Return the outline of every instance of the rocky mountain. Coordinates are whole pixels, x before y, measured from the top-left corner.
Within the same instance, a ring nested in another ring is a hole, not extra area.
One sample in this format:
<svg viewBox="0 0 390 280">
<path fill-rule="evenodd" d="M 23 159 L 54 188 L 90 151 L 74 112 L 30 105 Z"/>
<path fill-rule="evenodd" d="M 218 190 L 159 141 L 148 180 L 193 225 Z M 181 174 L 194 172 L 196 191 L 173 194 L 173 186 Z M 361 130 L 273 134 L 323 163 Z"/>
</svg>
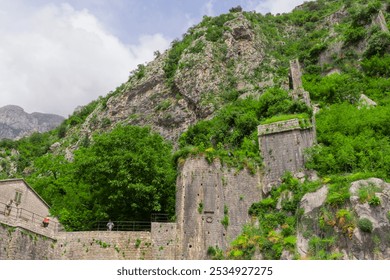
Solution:
<svg viewBox="0 0 390 280">
<path fill-rule="evenodd" d="M 37 113 L 35 112 L 30 114 L 25 112 L 21 107 L 13 105 L 9 105 L 0 108 L 0 139 L 18 139 L 25 136 L 32 134 L 34 132 L 45 132 L 55 128 L 65 119 L 61 116 L 52 114 Z"/>
<path fill-rule="evenodd" d="M 140 138 L 145 132 L 124 132 L 117 127 L 146 126 L 172 144 L 172 152 L 164 159 L 173 159 L 178 181 L 169 187 L 180 191 L 182 198 L 176 200 L 176 210 L 186 211 L 191 219 L 177 219 L 181 253 L 192 258 L 271 259 L 388 259 L 390 243 L 387 233 L 390 225 L 389 190 L 390 170 L 390 70 L 389 1 L 316 0 L 308 2 L 298 7 L 291 13 L 276 15 L 242 11 L 240 7 L 232 8 L 229 13 L 214 17 L 205 16 L 200 23 L 192 27 L 164 53 L 156 53 L 155 60 L 133 71 L 128 80 L 113 91 L 76 111 L 57 128 L 41 135 L 15 142 L 2 141 L 0 147 L 1 177 L 24 177 L 52 206 L 53 214 L 61 216 L 61 221 L 67 228 L 78 229 L 84 226 L 83 219 L 89 221 L 118 215 L 122 217 L 150 206 L 161 211 L 158 194 L 144 200 L 146 205 L 132 204 L 115 208 L 119 201 L 124 205 L 134 197 L 144 197 L 129 191 L 129 186 L 136 186 L 138 190 L 150 190 L 159 180 L 143 184 L 143 177 L 129 171 L 147 165 L 142 157 L 131 154 L 133 146 L 152 153 L 159 146 Z M 167 193 L 171 208 L 175 208 L 175 196 Z M 288 166 L 296 166 L 300 167 L 281 176 Z M 246 192 L 255 188 L 257 202 L 252 203 L 255 198 Z M 242 227 L 242 216 L 246 216 L 248 226 Z M 310 142 L 302 136 L 310 130 Z M 277 177 L 269 185 L 266 176 Z M 251 198 L 251 209 L 245 209 Z M 94 204 L 109 199 L 110 203 Z M 241 232 L 240 236 L 229 236 L 233 233 Z"/>
</svg>

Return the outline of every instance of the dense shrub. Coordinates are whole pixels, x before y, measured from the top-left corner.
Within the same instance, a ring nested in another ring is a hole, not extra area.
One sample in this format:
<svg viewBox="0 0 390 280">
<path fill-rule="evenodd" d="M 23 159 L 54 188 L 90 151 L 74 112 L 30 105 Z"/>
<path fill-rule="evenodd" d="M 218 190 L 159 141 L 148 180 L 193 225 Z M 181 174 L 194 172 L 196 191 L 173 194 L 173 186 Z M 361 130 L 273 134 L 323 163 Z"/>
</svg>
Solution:
<svg viewBox="0 0 390 280">
<path fill-rule="evenodd" d="M 369 38 L 369 39 L 367 43 L 367 48 L 364 54 L 366 58 L 369 58 L 376 55 L 382 56 L 386 53 L 390 53 L 390 36 L 389 32 L 380 31 L 375 33 Z"/>
<path fill-rule="evenodd" d="M 373 229 L 373 225 L 371 221 L 370 220 L 366 218 L 361 218 L 363 219 L 359 219 L 358 224 L 359 229 L 364 232 L 369 233 L 371 233 Z"/>
</svg>

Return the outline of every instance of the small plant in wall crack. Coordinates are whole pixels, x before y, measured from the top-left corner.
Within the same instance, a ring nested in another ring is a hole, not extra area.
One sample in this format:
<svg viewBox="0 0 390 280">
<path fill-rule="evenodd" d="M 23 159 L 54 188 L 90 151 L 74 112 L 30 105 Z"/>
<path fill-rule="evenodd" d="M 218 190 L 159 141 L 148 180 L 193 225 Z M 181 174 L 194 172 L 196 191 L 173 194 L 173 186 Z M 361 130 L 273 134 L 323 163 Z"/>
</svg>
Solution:
<svg viewBox="0 0 390 280">
<path fill-rule="evenodd" d="M 137 239 L 135 243 L 135 247 L 138 248 L 139 248 L 141 244 L 141 240 L 139 239 Z"/>
<path fill-rule="evenodd" d="M 203 212 L 204 206 L 203 202 L 201 201 L 198 205 L 198 209 L 197 209 L 199 214 L 201 214 Z"/>
<path fill-rule="evenodd" d="M 224 216 L 222 220 L 221 221 L 222 224 L 225 228 L 226 230 L 229 225 L 229 219 L 228 212 L 229 210 L 227 205 L 224 205 Z"/>
</svg>

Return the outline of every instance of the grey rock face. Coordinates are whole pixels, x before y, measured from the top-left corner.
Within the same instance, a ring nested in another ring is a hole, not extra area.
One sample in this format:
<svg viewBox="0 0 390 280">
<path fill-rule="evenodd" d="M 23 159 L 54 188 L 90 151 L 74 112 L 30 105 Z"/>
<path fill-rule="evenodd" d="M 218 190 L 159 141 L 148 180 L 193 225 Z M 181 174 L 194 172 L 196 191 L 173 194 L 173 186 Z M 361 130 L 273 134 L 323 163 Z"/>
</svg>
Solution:
<svg viewBox="0 0 390 280">
<path fill-rule="evenodd" d="M 45 132 L 50 130 L 54 128 L 60 124 L 64 119 L 62 116 L 51 114 L 35 113 L 29 114 L 24 111 L 21 107 L 12 105 L 8 105 L 0 108 L 0 139 L 17 139 L 28 135 L 34 132 Z"/>
<path fill-rule="evenodd" d="M 389 237 L 390 227 L 390 184 L 378 178 L 372 178 L 365 180 L 361 180 L 351 183 L 349 190 L 350 194 L 349 202 L 341 208 L 333 209 L 326 207 L 326 199 L 329 191 L 327 186 L 324 186 L 315 192 L 306 194 L 302 199 L 300 205 L 304 210 L 303 214 L 299 222 L 297 237 L 297 251 L 302 258 L 311 257 L 313 256 L 310 250 L 310 240 L 314 235 L 318 238 L 324 238 L 327 234 L 333 237 L 335 241 L 331 252 L 340 253 L 343 259 L 364 260 L 390 259 L 390 241 Z M 364 230 L 358 223 L 363 219 L 369 220 L 372 225 L 372 230 Z M 340 209 L 349 212 L 351 216 L 350 221 L 346 222 L 342 216 L 336 214 Z M 379 202 L 373 203 L 366 199 L 362 195 L 363 191 L 369 193 L 369 197 L 376 196 Z M 318 223 L 322 219 L 327 225 L 327 232 L 320 228 Z M 326 208 L 328 213 L 325 217 L 321 210 Z"/>
</svg>

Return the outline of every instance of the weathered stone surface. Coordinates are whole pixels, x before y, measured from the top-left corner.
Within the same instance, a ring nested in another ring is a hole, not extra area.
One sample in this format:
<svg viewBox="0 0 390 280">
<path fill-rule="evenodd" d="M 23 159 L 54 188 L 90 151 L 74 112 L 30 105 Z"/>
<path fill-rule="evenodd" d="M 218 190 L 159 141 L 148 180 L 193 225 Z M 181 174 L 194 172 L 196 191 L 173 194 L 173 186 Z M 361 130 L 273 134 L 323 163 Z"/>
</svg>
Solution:
<svg viewBox="0 0 390 280">
<path fill-rule="evenodd" d="M 326 199 L 328 192 L 328 186 L 324 186 L 312 193 L 308 193 L 304 195 L 300 203 L 300 207 L 304 209 L 304 214 L 300 224 L 299 229 L 297 233 L 297 250 L 300 256 L 304 258 L 308 255 L 309 251 L 309 239 L 304 236 L 305 231 L 308 229 L 307 223 L 317 223 L 318 213 L 319 208 L 322 207 Z"/>
<path fill-rule="evenodd" d="M 373 107 L 377 106 L 377 103 L 376 102 L 372 100 L 364 94 L 361 94 L 359 100 L 359 108 L 364 107 Z"/>
<path fill-rule="evenodd" d="M 350 197 L 349 204 L 344 206 L 347 211 L 353 215 L 353 220 L 348 228 L 343 228 L 343 224 L 337 216 L 337 214 L 328 209 L 330 216 L 327 224 L 332 230 L 331 235 L 336 241 L 332 249 L 332 253 L 340 253 L 343 259 L 390 259 L 390 241 L 389 237 L 390 227 L 389 212 L 390 214 L 390 184 L 378 178 L 371 178 L 369 179 L 356 181 L 352 183 L 349 189 L 351 195 Z M 328 191 L 326 186 L 324 186 L 313 193 L 306 194 L 301 201 L 301 206 L 304 210 L 304 213 L 300 219 L 298 227 L 297 240 L 297 250 L 301 257 L 304 258 L 310 255 L 309 248 L 309 239 L 314 235 L 322 238 L 326 233 L 319 227 L 319 220 L 324 218 L 320 210 L 324 207 Z M 366 201 L 362 201 L 359 197 L 359 188 L 371 188 L 380 201 L 380 205 L 371 205 Z M 372 222 L 373 228 L 371 233 L 363 232 L 358 225 L 358 220 L 365 218 Z"/>
<path fill-rule="evenodd" d="M 373 229 L 372 233 L 366 233 L 356 228 L 352 239 L 352 244 L 348 249 L 348 255 L 355 259 L 390 259 L 390 253 L 388 249 L 390 246 L 389 234 L 390 230 L 390 221 L 388 216 L 390 212 L 390 184 L 378 178 L 371 178 L 366 180 L 360 180 L 352 183 L 350 189 L 351 196 L 350 199 L 353 209 L 358 219 L 365 218 L 369 219 L 373 225 Z M 376 188 L 376 195 L 380 200 L 380 206 L 370 205 L 367 201 L 362 203 L 359 198 L 359 188 Z"/>
<path fill-rule="evenodd" d="M 15 228 L 2 223 L 0 223 L 0 244 L 1 248 L 0 253 L 0 260 L 40 260 L 55 259 L 56 255 L 54 247 L 56 243 L 56 240 L 49 238 L 45 236 L 28 231 L 21 228 Z"/>
<path fill-rule="evenodd" d="M 287 171 L 289 171 L 293 173 L 302 171 L 304 168 L 305 157 L 304 159 L 304 149 L 312 146 L 315 140 L 314 130 L 312 128 L 302 129 L 298 119 L 292 119 L 292 120 L 277 122 L 266 125 L 260 125 L 258 128 L 260 150 L 262 155 L 265 167 L 264 187 L 263 191 L 266 193 L 275 185 L 279 182 L 282 175 Z"/>
<path fill-rule="evenodd" d="M 322 206 L 326 199 L 328 192 L 328 188 L 327 186 L 323 186 L 322 188 L 313 193 L 308 193 L 303 196 L 302 201 L 301 199 L 300 207 L 304 209 L 304 214 L 310 214 L 314 210 Z"/>
<path fill-rule="evenodd" d="M 260 175 L 251 175 L 246 170 L 240 171 L 234 170 L 230 170 L 222 166 L 218 160 L 210 164 L 203 158 L 189 158 L 180 169 L 180 174 L 177 180 L 176 214 L 177 216 L 177 234 L 178 238 L 177 259 L 203 259 L 207 258 L 207 250 L 209 246 L 217 246 L 222 249 L 226 249 L 228 245 L 241 231 L 243 225 L 252 221 L 248 214 L 248 210 L 252 203 L 260 200 L 261 196 Z M 227 227 L 222 224 L 224 218 L 229 221 Z"/>
</svg>

